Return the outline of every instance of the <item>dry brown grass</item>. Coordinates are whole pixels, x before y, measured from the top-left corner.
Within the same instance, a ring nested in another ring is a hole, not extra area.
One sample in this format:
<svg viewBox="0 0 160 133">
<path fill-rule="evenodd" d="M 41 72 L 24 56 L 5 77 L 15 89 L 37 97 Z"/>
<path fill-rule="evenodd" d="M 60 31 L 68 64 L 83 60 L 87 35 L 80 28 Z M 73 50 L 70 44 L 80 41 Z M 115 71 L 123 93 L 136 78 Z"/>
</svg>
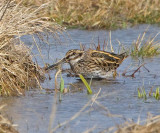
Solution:
<svg viewBox="0 0 160 133">
<path fill-rule="evenodd" d="M 34 80 L 35 82 L 39 84 L 40 79 L 43 78 L 43 72 L 39 66 L 32 61 L 32 58 L 30 49 L 26 47 L 20 39 L 20 37 L 27 34 L 33 35 L 38 35 L 40 39 L 44 39 L 39 35 L 42 33 L 48 35 L 49 33 L 56 37 L 58 33 L 62 31 L 62 28 L 58 25 L 52 22 L 48 22 L 46 17 L 40 17 L 43 16 L 43 10 L 49 3 L 44 4 L 39 7 L 35 8 L 30 7 L 30 8 L 22 6 L 21 7 L 21 2 L 17 4 L 16 5 L 14 1 L 1 1 L 0 8 L 0 96 L 19 95 L 23 95 L 26 89 L 32 88 Z"/>
<path fill-rule="evenodd" d="M 18 133 L 18 132 L 13 126 L 11 122 L 12 121 L 10 121 L 4 117 L 5 116 L 0 115 L 0 133 Z M 5 105 L 0 105 L 0 112 L 2 109 L 2 107 L 3 109 Z"/>
<path fill-rule="evenodd" d="M 125 27 L 139 23 L 159 23 L 160 17 L 159 10 L 160 12 L 160 1 L 158 0 L 105 0 L 58 0 L 56 3 L 55 0 L 44 0 L 47 1 L 52 1 L 48 9 L 47 7 L 47 13 L 50 17 L 55 19 L 58 23 L 66 26 L 73 27 L 94 28 L 106 28 L 104 29 L 113 28 L 125 28 Z M 42 3 L 37 0 L 28 0 L 30 1 L 25 0 L 24 5 L 38 5 Z"/>
<path fill-rule="evenodd" d="M 139 125 L 141 124 L 127 122 L 123 125 L 120 127 L 119 128 L 115 133 L 159 133 L 160 129 L 160 115 L 157 115 L 157 116 L 147 119 L 147 122 L 143 125 Z"/>
</svg>

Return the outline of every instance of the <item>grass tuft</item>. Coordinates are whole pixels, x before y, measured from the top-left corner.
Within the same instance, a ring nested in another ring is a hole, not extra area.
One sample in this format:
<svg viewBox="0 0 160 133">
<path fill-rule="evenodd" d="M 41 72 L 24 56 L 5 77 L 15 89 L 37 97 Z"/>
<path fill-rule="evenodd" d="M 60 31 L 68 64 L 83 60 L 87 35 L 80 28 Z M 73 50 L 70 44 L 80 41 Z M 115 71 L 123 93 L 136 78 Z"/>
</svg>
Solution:
<svg viewBox="0 0 160 133">
<path fill-rule="evenodd" d="M 160 54 L 160 41 L 156 41 L 156 39 L 159 34 L 158 32 L 153 38 L 149 37 L 146 41 L 145 34 L 146 36 L 146 32 L 145 31 L 142 35 L 140 34 L 137 39 L 135 43 L 134 41 L 131 48 L 131 56 L 134 57 L 149 57 L 154 56 Z"/>
<path fill-rule="evenodd" d="M 31 35 L 36 35 L 42 40 L 44 39 L 40 37 L 42 32 L 47 35 L 48 35 L 49 32 L 56 36 L 59 33 L 57 32 L 62 30 L 61 27 L 53 23 L 49 22 L 48 22 L 46 17 L 42 17 L 43 10 L 47 5 L 48 4 L 44 4 L 36 8 L 22 6 L 22 4 L 20 1 L 17 5 L 14 1 L 7 0 L 9 1 L 2 1 L 0 4 L 0 63 L 0 96 L 4 96 L 17 95 L 15 96 L 23 95 L 25 94 L 25 90 L 27 90 L 31 88 L 39 86 L 40 88 L 40 81 L 44 79 L 44 74 L 41 68 L 37 64 L 32 61 L 33 55 L 32 57 L 31 50 L 26 46 L 25 46 L 20 37 L 24 35 L 30 34 Z M 39 15 L 41 14 L 42 16 Z"/>
<path fill-rule="evenodd" d="M 44 0 L 45 2 L 47 1 L 51 2 L 49 7 L 47 7 L 45 11 L 47 15 L 51 18 L 54 18 L 55 21 L 60 24 L 71 28 L 79 27 L 84 29 L 108 29 L 125 28 L 131 25 L 146 23 L 151 24 L 155 23 L 159 23 L 160 13 L 159 15 L 160 9 L 160 1 L 158 0 L 140 0 L 142 1 L 136 0 L 131 0 L 133 1 L 127 0 L 57 0 L 59 1 L 51 0 Z M 24 0 L 26 1 L 22 3 L 26 6 L 35 6 L 39 5 L 43 3 L 42 1 L 34 0 Z M 21 0 L 17 0 L 15 1 L 19 1 Z"/>
<path fill-rule="evenodd" d="M 147 95 L 146 94 L 144 86 L 143 88 L 138 88 L 138 98 L 143 98 L 145 101 L 147 99 Z"/>
<path fill-rule="evenodd" d="M 148 96 L 156 99 L 156 100 L 160 100 L 160 94 L 159 87 L 157 87 L 155 92 L 152 93 L 153 87 L 152 87 L 148 95 Z M 144 100 L 148 100 L 146 99 L 148 98 L 144 87 L 140 88 L 137 89 L 138 93 L 138 98 L 143 98 Z"/>
<path fill-rule="evenodd" d="M 15 126 L 13 126 L 13 122 L 10 122 L 12 121 L 8 119 L 2 115 L 2 112 L 0 115 L 0 133 L 19 133 L 15 128 Z M 0 111 L 1 113 L 4 107 L 5 109 L 6 104 L 2 104 L 1 106 L 0 104 Z"/>
<path fill-rule="evenodd" d="M 160 96 L 159 87 L 158 88 L 157 86 L 156 91 L 157 92 L 153 93 L 153 97 L 157 100 L 160 100 Z"/>
<path fill-rule="evenodd" d="M 160 121 L 160 115 L 152 116 L 150 114 L 146 120 L 141 120 L 136 122 L 138 123 L 136 123 L 132 121 L 127 121 L 121 125 L 118 126 L 118 130 L 113 133 L 158 133 L 160 129 L 160 125 L 159 127 Z"/>
</svg>

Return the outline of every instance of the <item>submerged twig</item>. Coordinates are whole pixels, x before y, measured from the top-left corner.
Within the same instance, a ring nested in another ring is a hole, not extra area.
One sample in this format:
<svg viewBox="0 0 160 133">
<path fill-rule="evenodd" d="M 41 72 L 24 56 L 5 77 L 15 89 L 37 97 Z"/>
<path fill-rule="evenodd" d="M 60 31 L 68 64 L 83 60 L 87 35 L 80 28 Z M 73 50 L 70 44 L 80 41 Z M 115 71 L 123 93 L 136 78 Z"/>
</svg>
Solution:
<svg viewBox="0 0 160 133">
<path fill-rule="evenodd" d="M 141 67 L 145 65 L 147 63 L 145 63 L 141 65 L 131 74 L 131 77 L 135 77 L 135 73 L 139 71 Z"/>
<path fill-rule="evenodd" d="M 126 75 L 127 71 L 127 68 L 122 74 L 122 76 L 127 77 L 133 77 L 134 78 L 135 77 L 135 73 L 136 73 L 141 69 L 139 68 L 143 67 L 149 72 L 150 72 L 144 65 L 147 63 L 145 63 L 141 64 L 131 75 Z"/>
</svg>

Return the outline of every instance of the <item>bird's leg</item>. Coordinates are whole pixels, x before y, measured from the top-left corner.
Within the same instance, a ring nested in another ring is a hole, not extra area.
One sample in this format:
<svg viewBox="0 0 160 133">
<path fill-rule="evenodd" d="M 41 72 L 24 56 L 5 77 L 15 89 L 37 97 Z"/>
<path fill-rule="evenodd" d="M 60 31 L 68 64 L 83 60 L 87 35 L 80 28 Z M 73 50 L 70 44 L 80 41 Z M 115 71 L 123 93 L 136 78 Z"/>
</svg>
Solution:
<svg viewBox="0 0 160 133">
<path fill-rule="evenodd" d="M 117 74 L 117 71 L 115 69 L 113 73 L 113 78 L 116 78 Z"/>
</svg>

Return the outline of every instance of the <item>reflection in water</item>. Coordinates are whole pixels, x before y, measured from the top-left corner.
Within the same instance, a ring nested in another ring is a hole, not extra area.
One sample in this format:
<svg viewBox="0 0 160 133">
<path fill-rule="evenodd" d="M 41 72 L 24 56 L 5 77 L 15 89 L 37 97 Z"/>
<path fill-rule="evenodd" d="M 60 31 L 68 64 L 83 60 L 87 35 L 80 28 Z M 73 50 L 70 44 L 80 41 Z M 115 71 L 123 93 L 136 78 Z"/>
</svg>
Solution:
<svg viewBox="0 0 160 133">
<path fill-rule="evenodd" d="M 137 67 L 140 61 L 129 58 L 126 59 L 118 69 L 119 76 L 116 77 L 116 79 L 102 80 L 92 80 L 92 88 L 95 95 L 101 87 L 101 91 L 97 100 L 113 114 L 121 115 L 126 118 L 130 118 L 136 121 L 140 114 L 141 119 L 145 119 L 148 111 L 154 114 L 154 115 L 159 114 L 160 109 L 159 102 L 151 98 L 149 98 L 146 103 L 142 100 L 137 98 L 137 88 L 143 86 L 146 88 L 146 92 L 147 94 L 152 86 L 155 88 L 160 85 L 159 83 L 160 79 L 160 68 L 158 67 L 160 62 L 160 58 L 159 56 L 142 60 L 148 64 L 144 65 L 151 71 L 147 72 L 143 67 L 137 74 L 136 72 L 135 78 L 127 77 L 123 77 L 121 74 L 130 64 L 133 72 Z M 26 92 L 26 96 L 22 97 L 18 97 L 2 98 L 0 100 L 1 103 L 6 103 L 7 107 L 3 111 L 14 123 L 20 125 L 17 127 L 20 132 L 27 133 L 25 132 L 34 133 L 36 132 L 41 133 L 49 132 L 48 131 L 49 120 L 52 108 L 54 93 L 47 94 L 44 90 L 39 91 L 35 90 L 30 90 L 32 91 Z M 71 92 L 66 94 L 62 95 L 62 102 L 57 101 L 57 110 L 55 116 L 55 121 L 54 126 L 64 121 L 69 119 L 76 113 L 91 99 L 93 95 L 87 95 L 86 90 L 83 84 L 80 80 L 75 77 L 67 77 L 66 73 L 62 74 L 65 83 L 65 87 L 69 86 Z M 70 34 L 73 41 L 67 40 L 62 37 L 62 45 L 51 44 L 49 48 L 45 45 L 41 45 L 42 49 L 42 53 L 46 62 L 51 64 L 56 61 L 54 58 L 61 59 L 69 49 L 79 49 L 79 43 L 85 44 L 88 48 L 91 43 L 97 43 L 98 36 L 102 45 L 105 38 L 107 40 L 108 31 L 101 30 L 97 31 L 73 30 L 68 30 L 69 34 Z M 111 118 L 107 116 L 105 111 L 95 104 L 93 106 L 89 106 L 86 110 L 81 113 L 80 117 L 74 120 L 69 124 L 57 130 L 60 132 L 71 132 L 78 133 L 84 131 L 89 128 L 95 125 L 97 126 L 94 132 L 98 132 L 122 122 L 124 120 L 121 118 L 116 118 L 118 117 Z M 117 41 L 117 39 L 127 47 L 130 46 L 132 41 L 138 37 L 139 33 L 143 33 L 147 25 L 143 25 L 131 28 L 122 30 L 118 30 L 112 31 L 112 41 L 113 47 L 117 50 L 119 46 Z M 55 71 L 50 71 L 50 75 L 52 78 L 52 80 L 47 80 L 41 85 L 45 88 L 54 89 L 54 79 Z M 146 36 L 153 35 L 154 36 L 160 29 L 157 27 L 151 26 L 149 31 L 146 34 Z M 32 44 L 31 39 L 27 36 L 22 37 L 26 44 Z M 45 66 L 42 61 L 39 57 L 37 60 L 41 66 Z M 37 49 L 33 47 L 33 53 L 37 55 L 38 53 Z M 76 87 L 73 86 L 77 86 L 83 90 L 74 91 Z M 49 38 L 50 43 L 55 43 L 53 39 Z M 48 60 L 48 48 L 50 50 L 49 54 L 50 58 Z M 64 68 L 68 68 L 69 66 L 65 64 Z M 91 80 L 87 80 L 88 82 Z"/>
</svg>

